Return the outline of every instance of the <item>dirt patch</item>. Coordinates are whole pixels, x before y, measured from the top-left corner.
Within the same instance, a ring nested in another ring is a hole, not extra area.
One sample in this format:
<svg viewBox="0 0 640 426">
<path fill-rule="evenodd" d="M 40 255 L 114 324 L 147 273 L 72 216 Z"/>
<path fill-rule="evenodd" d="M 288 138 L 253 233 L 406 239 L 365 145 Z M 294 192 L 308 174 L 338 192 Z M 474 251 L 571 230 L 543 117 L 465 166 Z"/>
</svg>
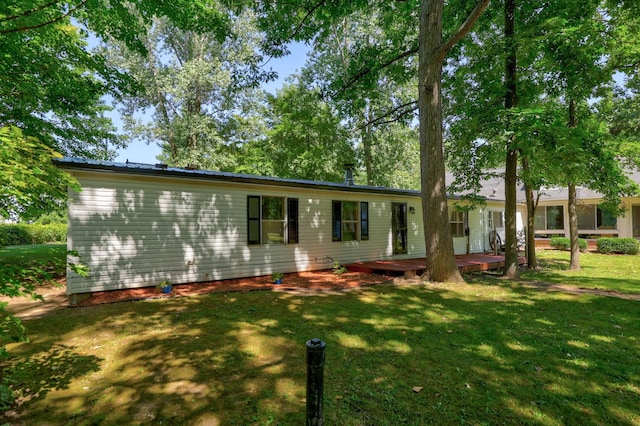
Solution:
<svg viewBox="0 0 640 426">
<path fill-rule="evenodd" d="M 89 298 L 74 306 L 78 307 L 145 299 L 177 297 L 219 292 L 276 291 L 304 294 L 313 294 L 319 292 L 341 291 L 386 283 L 392 283 L 397 285 L 422 283 L 418 276 L 414 279 L 394 278 L 382 275 L 358 272 L 348 272 L 338 276 L 329 270 L 286 274 L 281 285 L 272 284 L 269 276 L 173 285 L 171 293 L 165 294 L 155 287 L 94 292 Z M 9 301 L 9 311 L 23 319 L 40 317 L 56 310 L 69 307 L 69 300 L 65 292 L 66 280 L 63 278 L 58 281 L 56 286 L 51 285 L 42 287 L 37 291 L 45 301 L 34 300 L 30 297 L 10 298 L 2 296 L 0 302 Z M 610 290 L 590 289 L 539 282 L 521 283 L 525 287 L 534 288 L 545 291 L 554 291 L 578 294 L 591 294 L 640 301 L 640 295 L 622 293 Z"/>
<path fill-rule="evenodd" d="M 88 298 L 73 306 L 79 307 L 153 298 L 164 298 L 195 295 L 218 292 L 243 292 L 259 290 L 268 291 L 280 291 L 304 293 L 314 293 L 324 291 L 338 291 L 389 282 L 392 278 L 382 275 L 357 272 L 348 272 L 338 275 L 329 270 L 285 274 L 282 284 L 272 284 L 270 276 L 225 280 L 173 285 L 171 293 L 163 294 L 159 289 L 152 287 L 95 292 Z M 37 293 L 44 297 L 44 302 L 32 299 L 28 297 L 12 298 L 0 297 L 0 301 L 9 301 L 9 311 L 21 318 L 33 318 L 45 315 L 57 309 L 69 307 L 69 299 L 65 292 L 66 281 L 64 278 L 59 281 L 58 286 L 45 286 L 40 288 Z"/>
<path fill-rule="evenodd" d="M 8 310 L 13 314 L 21 318 L 33 318 L 43 316 L 57 309 L 63 308 L 68 306 L 68 299 L 65 293 L 66 289 L 66 278 L 59 278 L 53 283 L 41 286 L 37 290 L 37 294 L 43 297 L 43 301 L 27 297 L 18 297 L 12 298 L 5 296 L 0 296 L 0 302 L 8 302 Z"/>
<path fill-rule="evenodd" d="M 622 293 L 616 290 L 583 288 L 573 286 L 552 284 L 543 282 L 530 282 L 528 283 L 522 283 L 523 287 L 534 288 L 547 291 L 553 291 L 570 293 L 575 294 L 589 294 L 601 296 L 615 297 L 623 299 L 640 301 L 640 295 L 638 294 Z"/>
<path fill-rule="evenodd" d="M 285 274 L 281 284 L 272 284 L 270 276 L 225 280 L 173 285 L 170 294 L 164 294 L 158 289 L 154 287 L 147 287 L 135 289 L 95 292 L 87 299 L 75 306 L 87 306 L 131 300 L 185 296 L 218 292 L 227 292 L 264 290 L 279 291 L 324 291 L 341 290 L 383 283 L 392 279 L 382 275 L 354 272 L 349 272 L 337 275 L 330 271 L 316 271 Z"/>
</svg>

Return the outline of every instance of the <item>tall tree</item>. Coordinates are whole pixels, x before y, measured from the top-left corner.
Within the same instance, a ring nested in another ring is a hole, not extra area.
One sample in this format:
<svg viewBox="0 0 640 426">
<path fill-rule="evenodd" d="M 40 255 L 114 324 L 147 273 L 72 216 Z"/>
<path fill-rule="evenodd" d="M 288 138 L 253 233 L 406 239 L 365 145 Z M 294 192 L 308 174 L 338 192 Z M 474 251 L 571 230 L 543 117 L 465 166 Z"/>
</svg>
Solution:
<svg viewBox="0 0 640 426">
<path fill-rule="evenodd" d="M 323 29 L 328 28 L 338 20 L 355 12 L 366 9 L 379 11 L 384 14 L 384 43 L 355 50 L 352 55 L 363 54 L 354 63 L 352 76 L 342 87 L 347 90 L 355 84 L 376 84 L 382 72 L 387 72 L 399 78 L 415 75 L 415 54 L 418 53 L 418 96 L 421 154 L 423 210 L 427 259 L 426 272 L 433 281 L 462 281 L 455 260 L 449 224 L 445 179 L 441 94 L 441 73 L 447 53 L 469 32 L 490 1 L 447 3 L 445 16 L 444 0 L 422 0 L 419 5 L 413 1 L 388 3 L 362 0 L 309 6 L 306 2 L 288 2 L 286 6 L 275 3 L 259 3 L 258 8 L 268 40 L 274 51 L 287 40 L 310 40 Z M 407 30 L 418 27 L 418 34 Z M 460 8 L 466 11 L 461 17 Z M 445 30 L 448 37 L 442 37 Z M 416 20 L 416 10 L 419 14 Z"/>
<path fill-rule="evenodd" d="M 125 70 L 143 89 L 123 98 L 123 116 L 127 118 L 126 128 L 132 136 L 148 143 L 157 143 L 162 149 L 160 159 L 173 166 L 193 166 L 218 170 L 234 170 L 238 163 L 237 152 L 249 130 L 242 126 L 252 111 L 259 110 L 264 98 L 256 83 L 272 75 L 257 70 L 262 58 L 256 52 L 261 37 L 255 28 L 251 14 L 245 13 L 238 16 L 232 16 L 233 30 L 220 42 L 214 32 L 202 33 L 181 30 L 165 18 L 154 20 L 147 36 L 143 40 L 146 54 L 133 51 L 124 44 L 112 39 L 103 49 L 117 69 Z M 132 118 L 148 109 L 152 111 L 152 120 Z"/>
<path fill-rule="evenodd" d="M 535 202 L 532 189 L 545 185 L 568 185 L 567 173 L 575 173 L 581 185 L 605 188 L 585 171 L 584 165 L 592 162 L 592 155 L 606 155 L 613 147 L 603 137 L 581 139 L 587 133 L 579 129 L 581 117 L 590 130 L 600 132 L 600 127 L 592 122 L 591 113 L 583 104 L 588 98 L 602 94 L 601 89 L 611 81 L 611 67 L 607 67 L 605 51 L 616 52 L 611 34 L 619 25 L 613 17 L 629 15 L 601 11 L 602 2 L 548 2 L 542 7 L 534 3 L 504 1 L 505 19 L 502 23 L 496 8 L 491 8 L 480 26 L 475 28 L 473 36 L 465 40 L 447 77 L 451 90 L 447 93 L 450 130 L 450 164 L 462 174 L 468 175 L 469 163 L 477 171 L 467 178 L 469 188 L 476 187 L 482 176 L 481 169 L 495 166 L 501 156 L 507 159 L 507 217 L 515 217 L 515 209 L 508 196 L 513 193 L 516 176 L 525 183 L 529 220 L 535 218 Z M 528 254 L 535 261 L 533 221 L 528 226 Z M 601 175 L 610 177 L 610 188 L 619 188 L 618 172 Z M 507 68 L 506 79 L 500 75 L 502 71 L 493 57 L 503 57 Z M 516 175 L 516 161 L 509 161 L 516 154 L 522 158 L 522 170 Z M 558 118 L 551 119 L 548 114 L 560 114 L 566 129 L 557 128 Z M 507 258 L 515 258 L 516 251 L 512 244 L 507 244 Z M 507 238 L 515 233 L 515 227 L 508 221 Z M 556 107 L 561 104 L 566 106 L 561 114 Z M 566 128 L 576 128 L 573 138 Z M 559 174 L 550 172 L 556 163 Z M 563 148 L 557 147 L 561 140 L 567 145 Z M 501 97 L 507 101 L 503 106 L 498 101 Z M 544 149 L 550 149 L 552 154 L 546 155 Z M 498 33 L 504 27 L 504 37 Z M 611 168 L 620 169 L 612 162 Z M 501 52 L 501 45 L 508 47 Z M 472 162 L 467 156 L 473 154 Z"/>
<path fill-rule="evenodd" d="M 570 269 L 576 270 L 580 269 L 579 255 L 576 186 L 587 182 L 591 179 L 581 167 L 569 167 L 565 161 L 572 157 L 573 163 L 591 150 L 584 149 L 582 134 L 578 129 L 578 105 L 597 94 L 597 90 L 612 80 L 611 71 L 603 60 L 609 40 L 605 24 L 605 17 L 600 7 L 602 3 L 598 0 L 560 5 L 553 10 L 547 10 L 547 18 L 541 32 L 541 38 L 544 47 L 542 52 L 541 73 L 553 77 L 546 79 L 547 91 L 552 97 L 557 97 L 566 107 L 567 126 L 575 136 L 566 140 L 567 146 L 565 152 L 569 155 L 556 158 L 562 158 L 563 183 L 568 186 L 568 210 L 571 245 Z"/>
<path fill-rule="evenodd" d="M 339 182 L 343 180 L 345 164 L 354 162 L 355 156 L 348 130 L 343 125 L 340 118 L 327 103 L 322 100 L 318 90 L 311 89 L 298 82 L 297 84 L 287 84 L 273 96 L 269 96 L 268 101 L 272 116 L 266 140 L 258 143 L 261 154 L 259 167 L 265 167 L 264 162 L 268 164 L 270 174 L 278 177 Z"/>
<path fill-rule="evenodd" d="M 167 16 L 181 28 L 197 31 L 214 31 L 222 39 L 228 31 L 229 19 L 212 3 L 187 0 L 163 1 L 136 0 L 132 1 L 80 0 L 17 0 L 0 4 L 0 82 L 0 128 L 14 126 L 20 129 L 20 137 L 14 130 L 8 133 L 13 143 L 3 143 L 2 148 L 5 152 L 18 146 L 21 138 L 37 138 L 44 148 L 63 154 L 92 158 L 110 158 L 115 154 L 112 148 L 123 146 L 110 120 L 103 115 L 107 109 L 101 99 L 107 93 L 117 98 L 138 88 L 132 80 L 115 68 L 109 66 L 101 55 L 90 52 L 87 41 L 90 30 L 99 37 L 110 35 L 143 53 L 145 51 L 140 37 L 146 33 L 146 25 L 156 16 Z M 23 184 L 20 199 L 30 198 L 31 186 Z M 33 169 L 50 173 L 52 169 L 43 164 L 31 163 Z M 50 175 L 50 182 L 59 181 L 55 175 Z M 31 158 L 42 160 L 44 156 L 35 156 Z M 9 173 L 4 166 L 0 173 Z M 63 188 L 56 188 L 55 193 L 59 194 Z M 16 158 L 21 153 L 14 151 Z"/>
<path fill-rule="evenodd" d="M 504 275 L 511 278 L 516 276 L 519 263 L 518 258 L 518 247 L 516 233 L 516 209 L 517 201 L 516 197 L 517 187 L 518 150 L 514 135 L 512 124 L 507 120 L 507 130 L 505 178 L 505 252 Z M 508 117 L 510 110 L 518 107 L 517 78 L 517 67 L 516 22 L 516 0 L 505 0 L 504 9 L 505 79 L 505 96 L 504 105 Z"/>
</svg>

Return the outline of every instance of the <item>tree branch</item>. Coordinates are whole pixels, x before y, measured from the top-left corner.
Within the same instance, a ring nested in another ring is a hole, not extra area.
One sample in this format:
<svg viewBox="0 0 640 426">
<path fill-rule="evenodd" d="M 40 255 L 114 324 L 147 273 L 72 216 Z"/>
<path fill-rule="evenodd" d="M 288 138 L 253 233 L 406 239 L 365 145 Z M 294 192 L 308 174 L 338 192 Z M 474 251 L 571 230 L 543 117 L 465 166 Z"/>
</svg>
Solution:
<svg viewBox="0 0 640 426">
<path fill-rule="evenodd" d="M 438 49 L 438 53 L 446 55 L 450 49 L 458 43 L 471 29 L 479 18 L 490 2 L 490 0 L 479 0 L 477 4 L 454 34 L 452 34 L 448 40 Z"/>
<path fill-rule="evenodd" d="M 54 0 L 49 3 L 47 3 L 29 10 L 22 12 L 18 14 L 5 17 L 0 19 L 0 23 L 1 23 L 16 19 L 26 17 L 52 6 L 62 1 L 60 0 Z"/>
<path fill-rule="evenodd" d="M 377 67 L 373 68 L 368 68 L 360 71 L 350 78 L 347 82 L 337 93 L 338 95 L 345 92 L 349 88 L 359 81 L 360 79 L 369 74 L 375 70 L 379 70 L 391 65 L 398 60 L 403 59 L 409 56 L 418 52 L 418 48 L 415 47 L 400 54 L 381 64 Z"/>
<path fill-rule="evenodd" d="M 361 130 L 366 127 L 370 125 L 375 125 L 386 124 L 397 121 L 404 115 L 410 112 L 414 111 L 418 108 L 417 101 L 411 101 L 398 106 L 382 115 L 374 118 L 363 124 L 355 130 Z M 382 120 L 394 114 L 398 111 L 407 107 L 413 105 L 413 107 L 409 109 L 403 111 L 394 118 L 389 120 Z"/>
<path fill-rule="evenodd" d="M 84 6 L 87 0 L 82 0 L 78 5 L 70 9 L 65 13 L 59 16 L 48 21 L 46 21 L 36 25 L 10 29 L 0 31 L 0 34 L 7 34 L 20 32 L 24 32 L 29 30 L 38 29 L 54 23 L 58 22 L 67 17 L 80 8 Z"/>
<path fill-rule="evenodd" d="M 295 38 L 302 27 L 310 17 L 317 9 L 325 4 L 325 0 L 319 0 L 314 6 L 309 9 L 307 9 L 307 13 L 306 14 L 303 18 L 301 22 L 297 25 L 293 33 L 290 38 L 291 39 L 295 39 Z"/>
</svg>

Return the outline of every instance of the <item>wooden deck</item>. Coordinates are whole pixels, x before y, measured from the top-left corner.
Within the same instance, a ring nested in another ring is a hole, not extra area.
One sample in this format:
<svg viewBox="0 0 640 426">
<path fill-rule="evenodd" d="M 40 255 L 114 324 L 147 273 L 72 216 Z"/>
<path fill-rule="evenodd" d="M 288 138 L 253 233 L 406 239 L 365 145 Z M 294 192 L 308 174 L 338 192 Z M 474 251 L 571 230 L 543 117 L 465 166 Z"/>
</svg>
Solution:
<svg viewBox="0 0 640 426">
<path fill-rule="evenodd" d="M 410 277 L 423 274 L 425 270 L 426 258 L 418 258 L 414 259 L 390 260 L 381 260 L 369 262 L 364 262 L 354 263 L 346 265 L 348 270 L 353 271 L 382 274 L 392 276 L 404 275 Z M 469 254 L 467 255 L 456 255 L 456 262 L 461 273 L 492 270 L 498 269 L 504 266 L 504 255 L 482 254 Z M 526 264 L 526 257 L 519 257 L 519 265 Z"/>
</svg>

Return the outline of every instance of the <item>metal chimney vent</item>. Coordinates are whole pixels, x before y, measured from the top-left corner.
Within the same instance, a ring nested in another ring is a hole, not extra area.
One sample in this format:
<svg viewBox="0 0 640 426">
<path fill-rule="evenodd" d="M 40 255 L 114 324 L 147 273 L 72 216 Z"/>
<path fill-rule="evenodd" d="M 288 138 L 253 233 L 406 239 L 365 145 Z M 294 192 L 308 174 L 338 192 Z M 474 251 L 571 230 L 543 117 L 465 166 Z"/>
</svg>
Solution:
<svg viewBox="0 0 640 426">
<path fill-rule="evenodd" d="M 344 166 L 345 170 L 345 174 L 344 183 L 347 185 L 354 185 L 353 173 L 353 169 L 355 165 L 356 164 L 350 163 L 346 163 Z"/>
</svg>

